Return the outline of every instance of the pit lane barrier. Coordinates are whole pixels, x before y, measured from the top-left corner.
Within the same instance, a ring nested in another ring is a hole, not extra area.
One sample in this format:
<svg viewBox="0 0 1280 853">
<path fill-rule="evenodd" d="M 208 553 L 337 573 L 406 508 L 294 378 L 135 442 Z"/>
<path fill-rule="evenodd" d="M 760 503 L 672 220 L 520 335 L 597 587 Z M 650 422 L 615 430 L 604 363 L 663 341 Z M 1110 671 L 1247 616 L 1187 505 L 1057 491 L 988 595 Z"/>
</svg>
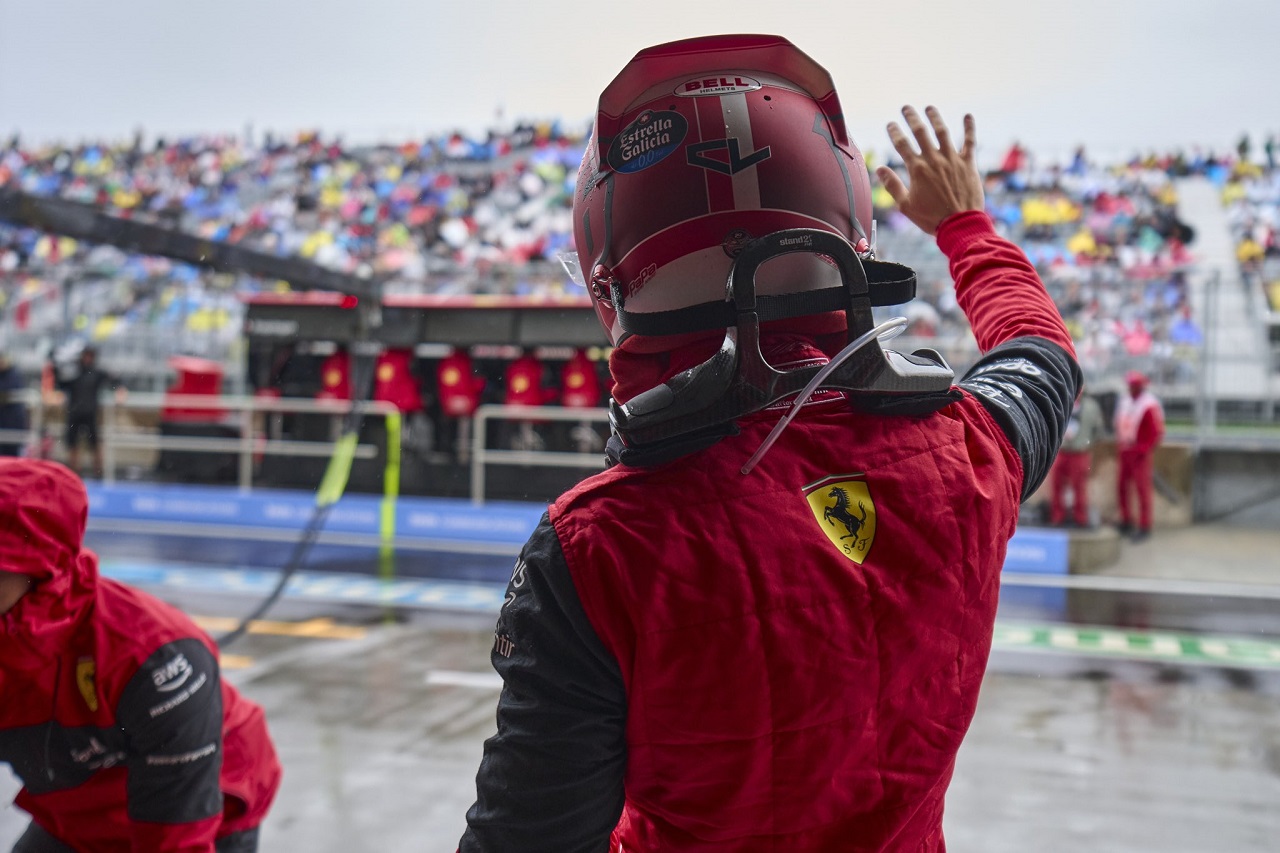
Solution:
<svg viewBox="0 0 1280 853">
<path fill-rule="evenodd" d="M 104 480 L 88 482 L 91 526 L 158 535 L 203 531 L 209 536 L 285 539 L 303 530 L 315 506 L 314 492 L 253 488 L 254 460 L 266 454 L 329 458 L 334 454 L 335 441 L 304 441 L 268 438 L 269 419 L 288 413 L 333 415 L 336 424 L 351 407 L 351 402 L 282 398 L 132 393 L 124 401 L 104 401 L 102 432 Z M 487 446 L 488 422 L 608 422 L 606 409 L 485 405 L 478 408 L 470 441 L 471 495 L 469 500 L 398 495 L 394 503 L 394 535 L 397 548 L 515 556 L 546 508 L 543 504 L 486 500 L 484 490 L 486 465 L 547 466 L 599 470 L 604 466 L 602 453 L 496 449 Z M 237 454 L 239 479 L 234 487 L 118 480 L 116 470 L 121 453 L 166 451 Z M 375 548 L 386 534 L 389 509 L 384 497 L 347 493 L 337 500 L 325 525 L 325 540 Z M 1035 575 L 1067 575 L 1069 534 L 1058 530 L 1019 528 L 1009 545 L 1004 570 Z M 162 435 L 125 415 L 165 408 L 221 411 L 227 423 L 239 425 L 239 438 Z M 33 448 L 48 434 L 50 406 L 34 390 L 26 392 L 32 419 L 24 441 Z M 355 404 L 371 416 L 395 419 L 400 412 L 382 401 Z M 375 458 L 378 451 L 372 444 L 356 445 L 354 458 Z"/>
</svg>

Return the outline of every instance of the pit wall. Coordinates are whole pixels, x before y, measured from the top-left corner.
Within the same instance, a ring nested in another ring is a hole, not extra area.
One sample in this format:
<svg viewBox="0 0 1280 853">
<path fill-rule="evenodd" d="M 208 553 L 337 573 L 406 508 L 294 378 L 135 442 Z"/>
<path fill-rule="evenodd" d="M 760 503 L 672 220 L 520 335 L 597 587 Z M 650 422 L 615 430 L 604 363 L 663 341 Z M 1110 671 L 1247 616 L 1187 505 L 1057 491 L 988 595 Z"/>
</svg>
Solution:
<svg viewBox="0 0 1280 853">
<path fill-rule="evenodd" d="M 157 534 L 257 537 L 267 530 L 302 533 L 314 510 L 314 494 L 302 491 L 264 490 L 241 492 L 233 487 L 175 485 L 148 483 L 88 484 L 91 526 L 98 529 L 147 531 Z M 440 498 L 400 497 L 393 506 L 395 543 L 408 547 L 428 547 L 445 551 L 499 550 L 515 556 L 545 510 L 544 504 L 493 501 L 477 506 L 468 501 Z M 1047 574 L 1066 574 L 1068 561 L 1068 537 L 1064 530 L 1020 529 L 1010 543 L 1005 565 L 1006 570 Z M 372 496 L 348 493 L 332 507 L 324 528 L 325 534 L 342 534 L 345 542 L 377 548 L 384 517 L 382 499 Z"/>
</svg>

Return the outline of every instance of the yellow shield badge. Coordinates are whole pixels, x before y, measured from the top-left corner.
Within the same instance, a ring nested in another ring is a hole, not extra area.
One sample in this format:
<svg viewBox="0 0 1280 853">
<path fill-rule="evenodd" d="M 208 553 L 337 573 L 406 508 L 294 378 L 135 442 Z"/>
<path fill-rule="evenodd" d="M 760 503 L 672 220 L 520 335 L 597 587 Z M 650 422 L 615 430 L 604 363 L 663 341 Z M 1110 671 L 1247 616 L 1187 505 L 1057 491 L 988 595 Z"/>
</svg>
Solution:
<svg viewBox="0 0 1280 853">
<path fill-rule="evenodd" d="M 96 669 L 95 663 L 92 658 L 85 657 L 78 660 L 76 664 L 75 677 L 78 688 L 86 704 L 91 712 L 96 712 L 99 707 L 95 681 Z"/>
<path fill-rule="evenodd" d="M 829 539 L 844 555 L 856 563 L 862 564 L 869 553 L 876 533 L 876 510 L 867 484 L 860 474 L 845 474 L 827 477 L 805 487 L 804 493 L 815 519 Z"/>
</svg>

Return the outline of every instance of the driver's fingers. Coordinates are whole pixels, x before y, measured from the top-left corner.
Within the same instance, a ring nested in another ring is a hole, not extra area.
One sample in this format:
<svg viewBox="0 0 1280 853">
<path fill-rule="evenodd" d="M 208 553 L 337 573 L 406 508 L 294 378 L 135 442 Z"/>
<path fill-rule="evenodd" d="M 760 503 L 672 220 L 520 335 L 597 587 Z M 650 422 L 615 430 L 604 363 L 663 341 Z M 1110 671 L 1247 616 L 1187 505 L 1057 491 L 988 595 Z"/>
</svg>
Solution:
<svg viewBox="0 0 1280 853">
<path fill-rule="evenodd" d="M 937 138 L 939 150 L 944 153 L 949 153 L 952 149 L 952 145 L 947 125 L 943 120 L 938 109 L 933 106 L 927 106 L 924 111 L 930 122 L 934 132 Z"/>
<path fill-rule="evenodd" d="M 960 153 L 966 161 L 972 163 L 975 155 L 976 147 L 976 123 L 973 114 L 966 114 L 963 119 L 964 133 L 964 142 Z"/>
<path fill-rule="evenodd" d="M 898 175 L 891 169 L 885 166 L 881 166 L 876 169 L 876 174 L 882 184 L 900 208 L 908 195 L 908 189 Z"/>
<path fill-rule="evenodd" d="M 901 128 L 896 122 L 890 122 L 887 127 L 887 133 L 892 144 L 904 163 L 908 163 L 914 158 L 918 156 L 910 141 Z"/>
<path fill-rule="evenodd" d="M 908 105 L 902 108 L 902 113 L 916 140 L 919 145 L 922 155 L 937 147 L 931 138 L 926 124 L 914 108 Z"/>
</svg>

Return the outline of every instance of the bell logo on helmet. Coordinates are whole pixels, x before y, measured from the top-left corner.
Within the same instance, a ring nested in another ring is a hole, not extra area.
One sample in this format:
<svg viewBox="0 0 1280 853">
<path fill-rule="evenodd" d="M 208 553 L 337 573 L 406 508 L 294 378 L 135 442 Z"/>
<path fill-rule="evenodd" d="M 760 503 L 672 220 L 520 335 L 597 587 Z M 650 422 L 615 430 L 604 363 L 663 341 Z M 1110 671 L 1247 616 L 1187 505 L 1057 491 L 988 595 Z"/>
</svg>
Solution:
<svg viewBox="0 0 1280 853">
<path fill-rule="evenodd" d="M 660 162 L 672 153 L 684 140 L 687 134 L 688 124 L 685 118 L 677 112 L 645 110 L 614 139 L 607 157 L 608 164 L 618 173 L 628 174 L 640 171 Z"/>
<path fill-rule="evenodd" d="M 833 545 L 845 556 L 857 564 L 862 564 L 868 555 L 876 533 L 876 512 L 867 483 L 855 473 L 828 477 L 806 486 L 803 490 L 814 518 Z"/>
<path fill-rule="evenodd" d="M 673 94 L 682 97 L 703 97 L 752 91 L 762 88 L 762 84 L 753 78 L 745 76 L 717 76 L 713 77 L 689 80 L 676 87 Z"/>
</svg>

